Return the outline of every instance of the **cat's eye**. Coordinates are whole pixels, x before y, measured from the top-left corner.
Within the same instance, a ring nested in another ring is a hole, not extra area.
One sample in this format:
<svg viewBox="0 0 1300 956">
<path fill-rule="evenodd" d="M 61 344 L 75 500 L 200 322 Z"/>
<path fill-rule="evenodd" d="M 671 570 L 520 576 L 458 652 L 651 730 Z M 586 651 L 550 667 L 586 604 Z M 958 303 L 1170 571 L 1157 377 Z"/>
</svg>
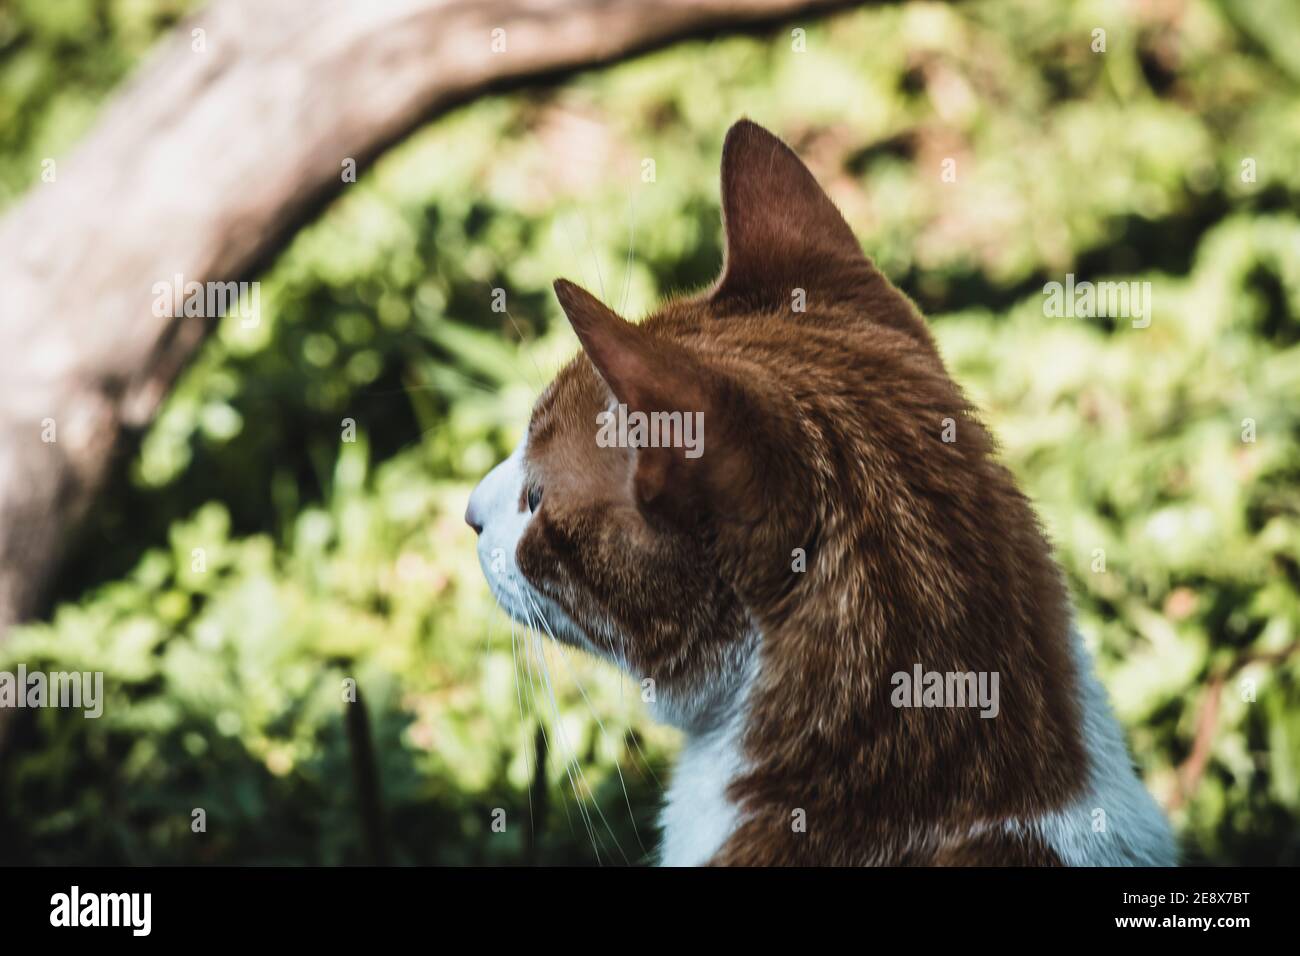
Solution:
<svg viewBox="0 0 1300 956">
<path fill-rule="evenodd" d="M 534 512 L 540 505 L 542 497 L 542 488 L 537 485 L 533 485 L 528 489 L 527 503 L 530 514 Z"/>
</svg>

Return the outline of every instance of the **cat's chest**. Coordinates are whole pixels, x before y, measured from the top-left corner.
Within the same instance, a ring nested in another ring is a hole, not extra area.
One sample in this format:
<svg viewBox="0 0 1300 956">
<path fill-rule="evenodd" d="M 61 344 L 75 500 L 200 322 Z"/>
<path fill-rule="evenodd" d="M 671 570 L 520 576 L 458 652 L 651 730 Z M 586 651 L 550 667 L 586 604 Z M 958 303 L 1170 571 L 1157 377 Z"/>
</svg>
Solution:
<svg viewBox="0 0 1300 956">
<path fill-rule="evenodd" d="M 738 807 L 727 797 L 727 787 L 743 772 L 744 760 L 741 744 L 742 724 L 735 721 L 708 734 L 689 738 L 683 748 L 673 774 L 661 820 L 664 837 L 660 855 L 660 866 L 695 866 L 707 863 L 734 832 L 739 819 Z"/>
</svg>

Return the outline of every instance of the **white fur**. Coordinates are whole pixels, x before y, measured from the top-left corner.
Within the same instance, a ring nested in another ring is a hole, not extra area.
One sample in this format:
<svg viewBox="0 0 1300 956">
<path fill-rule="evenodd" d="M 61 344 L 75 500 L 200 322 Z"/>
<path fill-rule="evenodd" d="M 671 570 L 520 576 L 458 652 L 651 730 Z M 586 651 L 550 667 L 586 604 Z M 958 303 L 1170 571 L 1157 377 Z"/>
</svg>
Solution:
<svg viewBox="0 0 1300 956">
<path fill-rule="evenodd" d="M 706 732 L 688 735 L 677 762 L 660 819 L 663 836 L 660 858 L 661 866 L 697 866 L 705 864 L 723 845 L 734 831 L 740 819 L 738 808 L 726 794 L 727 787 L 743 772 L 745 765 L 742 743 L 744 727 L 744 707 L 738 707 L 730 719 Z"/>
<path fill-rule="evenodd" d="M 1135 771 L 1121 731 L 1109 705 L 1106 692 L 1094 673 L 1091 658 L 1076 631 L 1072 640 L 1079 686 L 1082 729 L 1089 765 L 1088 783 L 1084 793 L 1066 807 L 1038 818 L 1030 824 L 1067 866 L 1171 866 L 1177 863 L 1177 848 L 1166 819 Z M 1104 819 L 1104 831 L 1093 824 Z"/>
<path fill-rule="evenodd" d="M 469 504 L 469 515 L 482 526 L 477 543 L 477 552 L 485 577 L 494 596 L 504 609 L 518 620 L 527 620 L 529 612 L 517 589 L 527 585 L 515 562 L 518 544 L 532 517 L 528 510 L 518 508 L 524 479 L 523 463 L 526 443 L 522 440 L 512 454 L 490 471 L 473 491 Z"/>
</svg>

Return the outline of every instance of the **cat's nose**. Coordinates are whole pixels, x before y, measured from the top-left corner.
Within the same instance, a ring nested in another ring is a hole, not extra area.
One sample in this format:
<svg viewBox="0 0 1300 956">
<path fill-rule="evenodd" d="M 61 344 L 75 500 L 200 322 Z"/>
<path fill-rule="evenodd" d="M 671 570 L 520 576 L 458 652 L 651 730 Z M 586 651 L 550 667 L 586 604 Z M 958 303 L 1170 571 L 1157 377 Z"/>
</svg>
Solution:
<svg viewBox="0 0 1300 956">
<path fill-rule="evenodd" d="M 470 495 L 465 514 L 465 521 L 478 535 L 482 534 L 488 517 L 492 514 L 492 490 L 489 482 L 492 472 L 479 482 Z"/>
<path fill-rule="evenodd" d="M 466 523 L 474 530 L 476 534 L 481 534 L 483 529 L 483 522 L 479 515 L 474 499 L 472 496 L 467 506 L 465 517 Z"/>
</svg>

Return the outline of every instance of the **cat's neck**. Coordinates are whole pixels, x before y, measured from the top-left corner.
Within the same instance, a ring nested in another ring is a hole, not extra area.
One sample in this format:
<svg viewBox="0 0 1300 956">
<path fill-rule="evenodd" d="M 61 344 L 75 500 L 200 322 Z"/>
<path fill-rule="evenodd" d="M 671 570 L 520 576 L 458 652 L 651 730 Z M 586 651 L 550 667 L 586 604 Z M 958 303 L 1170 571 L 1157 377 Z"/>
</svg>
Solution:
<svg viewBox="0 0 1300 956">
<path fill-rule="evenodd" d="M 728 791 L 733 783 L 746 772 L 748 764 L 745 745 L 749 701 L 758 671 L 759 636 L 752 633 L 738 653 L 738 665 L 731 673 L 734 679 L 719 687 L 708 708 L 691 714 L 688 721 L 685 714 L 676 714 L 674 721 L 682 730 L 685 738 L 672 775 L 660 821 L 663 834 L 660 863 L 665 866 L 696 866 L 706 864 L 732 836 L 740 820 L 740 807 Z M 668 716 L 661 708 L 657 715 L 662 719 Z"/>
</svg>

